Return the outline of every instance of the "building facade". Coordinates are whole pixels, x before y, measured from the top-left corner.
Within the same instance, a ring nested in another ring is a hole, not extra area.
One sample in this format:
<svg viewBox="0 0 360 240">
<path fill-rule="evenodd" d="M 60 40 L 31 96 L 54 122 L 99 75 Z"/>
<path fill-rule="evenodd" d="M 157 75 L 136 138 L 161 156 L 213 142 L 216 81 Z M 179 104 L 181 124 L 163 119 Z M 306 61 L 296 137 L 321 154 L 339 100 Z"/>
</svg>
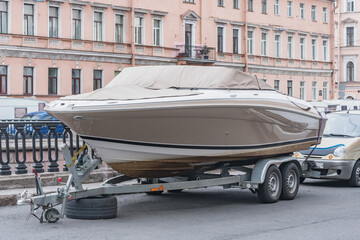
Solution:
<svg viewBox="0 0 360 240">
<path fill-rule="evenodd" d="M 334 89 L 337 94 L 338 98 L 345 99 L 360 99 L 360 60 L 359 56 L 360 52 L 360 43 L 356 35 L 360 33 L 360 28 L 359 24 L 360 18 L 359 11 L 360 13 L 360 2 L 353 0 L 345 0 L 343 1 L 338 1 L 336 5 L 335 18 L 335 89 Z"/>
<path fill-rule="evenodd" d="M 235 67 L 255 75 L 283 93 L 307 100 L 320 100 L 333 98 L 335 85 L 333 80 L 334 56 L 333 48 L 334 44 L 334 6 L 331 0 L 188 0 L 102 0 L 92 1 L 70 0 L 20 0 L 16 1 L 0 0 L 0 94 L 4 96 L 22 97 L 24 96 L 47 100 L 51 100 L 66 95 L 84 93 L 104 86 L 125 67 L 144 65 L 174 64 L 191 64 Z"/>
</svg>

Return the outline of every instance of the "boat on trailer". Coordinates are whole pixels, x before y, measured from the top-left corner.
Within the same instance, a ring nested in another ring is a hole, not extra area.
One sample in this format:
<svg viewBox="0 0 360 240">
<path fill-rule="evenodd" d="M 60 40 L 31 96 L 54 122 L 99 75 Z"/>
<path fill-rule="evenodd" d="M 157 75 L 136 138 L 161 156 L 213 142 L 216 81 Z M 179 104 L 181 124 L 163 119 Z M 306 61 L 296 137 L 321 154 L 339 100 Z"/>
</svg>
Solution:
<svg viewBox="0 0 360 240">
<path fill-rule="evenodd" d="M 88 93 L 65 97 L 50 103 L 44 110 L 63 122 L 79 135 L 96 153 L 100 158 L 117 171 L 127 176 L 149 178 L 188 175 L 218 168 L 225 163 L 240 166 L 254 163 L 260 159 L 287 154 L 306 149 L 319 142 L 326 119 L 310 105 L 304 101 L 282 94 L 254 76 L 245 73 L 233 68 L 193 66 L 147 66 L 126 68 L 104 88 Z"/>
</svg>

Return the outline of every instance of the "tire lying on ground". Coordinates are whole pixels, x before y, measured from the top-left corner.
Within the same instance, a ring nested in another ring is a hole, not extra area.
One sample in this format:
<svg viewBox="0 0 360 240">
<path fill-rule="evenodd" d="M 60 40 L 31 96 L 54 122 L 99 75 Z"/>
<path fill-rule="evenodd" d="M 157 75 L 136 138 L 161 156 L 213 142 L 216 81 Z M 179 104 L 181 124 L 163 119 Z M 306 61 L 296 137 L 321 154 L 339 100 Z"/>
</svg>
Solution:
<svg viewBox="0 0 360 240">
<path fill-rule="evenodd" d="M 117 213 L 117 201 L 116 197 L 112 196 L 94 196 L 96 197 L 82 198 L 84 199 L 72 200 L 68 202 L 67 201 L 65 213 L 68 218 L 81 219 L 106 219 L 115 218 Z"/>
</svg>

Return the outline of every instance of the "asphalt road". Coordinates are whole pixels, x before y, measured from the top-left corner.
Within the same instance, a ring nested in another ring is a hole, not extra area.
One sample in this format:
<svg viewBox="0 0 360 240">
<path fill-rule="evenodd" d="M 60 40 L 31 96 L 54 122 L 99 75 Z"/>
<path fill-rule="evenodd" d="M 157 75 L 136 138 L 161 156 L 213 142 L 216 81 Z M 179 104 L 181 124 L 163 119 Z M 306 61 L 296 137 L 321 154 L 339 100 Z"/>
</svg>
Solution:
<svg viewBox="0 0 360 240">
<path fill-rule="evenodd" d="M 301 185 L 296 199 L 291 201 L 283 201 L 273 204 L 260 204 L 256 196 L 247 190 L 230 189 L 224 190 L 220 187 L 215 187 L 197 190 L 188 190 L 182 193 L 166 193 L 160 196 L 150 196 L 143 194 L 118 196 L 118 217 L 110 220 L 77 220 L 65 218 L 54 224 L 40 224 L 34 217 L 26 221 L 28 206 L 0 207 L 0 221 L 1 239 L 84 239 L 88 240 L 123 239 L 217 239 L 221 240 L 236 239 L 333 239 L 359 239 L 360 231 L 360 188 L 352 188 L 347 186 L 346 182 L 318 180 L 307 180 L 305 184 Z"/>
</svg>

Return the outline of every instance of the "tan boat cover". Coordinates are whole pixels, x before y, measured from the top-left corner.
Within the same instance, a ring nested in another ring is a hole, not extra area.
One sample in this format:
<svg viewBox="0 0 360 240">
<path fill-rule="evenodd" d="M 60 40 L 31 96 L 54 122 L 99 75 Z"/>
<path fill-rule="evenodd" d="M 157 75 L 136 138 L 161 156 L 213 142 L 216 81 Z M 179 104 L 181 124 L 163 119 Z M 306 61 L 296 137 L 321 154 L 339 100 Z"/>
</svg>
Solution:
<svg viewBox="0 0 360 240">
<path fill-rule="evenodd" d="M 130 100 L 150 98 L 185 96 L 197 94 L 201 94 L 201 91 L 189 90 L 182 90 L 185 89 L 238 89 L 261 90 L 275 90 L 262 81 L 253 76 L 233 68 L 206 66 L 144 66 L 140 67 L 127 67 L 105 87 L 92 92 L 83 94 L 70 96 L 62 98 L 68 100 Z"/>
</svg>

